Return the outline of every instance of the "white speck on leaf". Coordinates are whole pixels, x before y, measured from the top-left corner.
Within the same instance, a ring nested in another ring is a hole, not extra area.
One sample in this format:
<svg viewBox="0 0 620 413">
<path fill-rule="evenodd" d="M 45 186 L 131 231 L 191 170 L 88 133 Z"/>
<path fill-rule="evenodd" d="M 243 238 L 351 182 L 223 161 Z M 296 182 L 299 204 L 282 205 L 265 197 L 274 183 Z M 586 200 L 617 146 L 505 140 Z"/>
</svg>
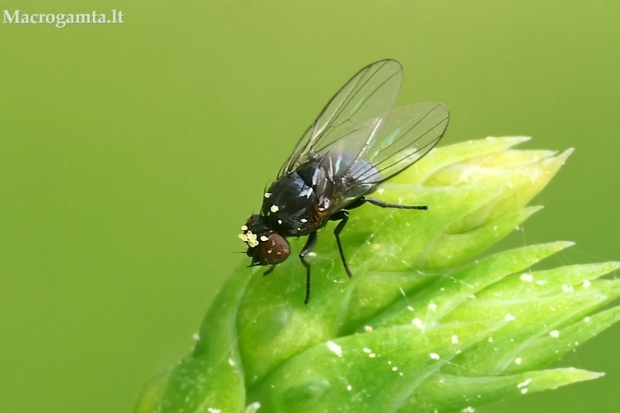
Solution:
<svg viewBox="0 0 620 413">
<path fill-rule="evenodd" d="M 327 341 L 326 346 L 327 344 L 328 349 L 334 353 L 339 357 L 342 357 L 342 350 L 341 346 L 340 346 L 335 343 L 331 341 Z"/>
<path fill-rule="evenodd" d="M 558 338 L 560 334 L 559 330 L 553 330 L 549 332 L 549 335 L 554 338 Z"/>
<path fill-rule="evenodd" d="M 516 317 L 513 315 L 509 313 L 507 315 L 506 313 L 505 320 L 509 322 L 509 321 L 513 321 L 516 320 Z"/>
<path fill-rule="evenodd" d="M 533 275 L 529 273 L 525 273 L 520 276 L 520 279 L 525 282 L 532 282 L 533 280 Z"/>
<path fill-rule="evenodd" d="M 435 353 L 430 353 L 429 355 L 431 359 L 437 360 L 441 359 L 440 358 L 439 354 Z"/>
<path fill-rule="evenodd" d="M 252 403 L 245 408 L 247 409 L 243 412 L 250 413 L 254 413 L 258 410 L 260 409 L 261 405 L 259 402 L 254 402 Z"/>
</svg>

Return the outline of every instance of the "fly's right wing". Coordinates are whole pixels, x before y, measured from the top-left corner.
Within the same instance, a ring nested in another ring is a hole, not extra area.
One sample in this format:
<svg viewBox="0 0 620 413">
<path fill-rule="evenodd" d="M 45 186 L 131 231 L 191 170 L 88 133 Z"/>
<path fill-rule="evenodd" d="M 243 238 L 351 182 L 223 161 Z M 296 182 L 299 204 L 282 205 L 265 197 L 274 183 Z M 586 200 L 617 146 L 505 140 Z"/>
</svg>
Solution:
<svg viewBox="0 0 620 413">
<path fill-rule="evenodd" d="M 314 153 L 324 152 L 327 148 L 367 122 L 389 112 L 396 100 L 402 83 L 402 67 L 398 61 L 388 59 L 376 62 L 363 68 L 344 85 L 328 103 L 297 144 L 293 152 L 281 169 L 278 178 L 294 170 L 301 164 L 309 160 L 309 156 Z"/>
<path fill-rule="evenodd" d="M 439 103 L 426 102 L 412 105 L 394 110 L 369 121 L 347 134 L 319 153 L 328 178 L 331 182 L 342 182 L 341 192 L 346 195 L 363 193 L 363 188 L 377 185 L 395 176 L 425 156 L 440 140 L 444 134 L 449 122 L 449 112 L 446 106 Z"/>
</svg>

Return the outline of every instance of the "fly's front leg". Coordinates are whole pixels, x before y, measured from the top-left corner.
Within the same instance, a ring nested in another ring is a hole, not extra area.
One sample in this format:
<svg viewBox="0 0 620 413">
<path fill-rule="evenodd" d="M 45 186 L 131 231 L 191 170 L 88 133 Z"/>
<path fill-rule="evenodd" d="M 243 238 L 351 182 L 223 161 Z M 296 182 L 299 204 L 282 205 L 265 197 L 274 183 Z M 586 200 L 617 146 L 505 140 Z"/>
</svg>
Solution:
<svg viewBox="0 0 620 413">
<path fill-rule="evenodd" d="M 337 244 L 342 261 L 346 272 L 349 278 L 352 278 L 352 274 L 348 266 L 344 253 L 340 238 L 340 234 L 343 229 L 348 221 L 349 217 L 348 211 L 342 210 L 330 216 L 330 220 L 334 221 L 338 220 L 340 221 L 334 230 L 334 234 L 336 238 Z"/>
<path fill-rule="evenodd" d="M 305 258 L 307 254 L 311 252 L 314 247 L 316 243 L 317 237 L 316 232 L 309 233 L 309 235 L 306 243 L 299 255 L 300 260 L 306 269 L 306 294 L 304 304 L 307 305 L 309 301 L 310 297 L 310 284 L 311 276 L 310 269 L 311 267 L 309 262 L 307 262 Z"/>
<path fill-rule="evenodd" d="M 396 204 L 392 203 L 388 203 L 384 201 L 373 198 L 367 197 L 362 197 L 363 202 L 368 202 L 374 205 L 384 208 L 408 209 L 423 210 L 428 210 L 428 206 L 416 206 Z"/>
<path fill-rule="evenodd" d="M 276 265 L 271 265 L 271 267 L 263 273 L 263 276 L 266 276 L 273 272 L 274 268 L 275 270 Z"/>
</svg>

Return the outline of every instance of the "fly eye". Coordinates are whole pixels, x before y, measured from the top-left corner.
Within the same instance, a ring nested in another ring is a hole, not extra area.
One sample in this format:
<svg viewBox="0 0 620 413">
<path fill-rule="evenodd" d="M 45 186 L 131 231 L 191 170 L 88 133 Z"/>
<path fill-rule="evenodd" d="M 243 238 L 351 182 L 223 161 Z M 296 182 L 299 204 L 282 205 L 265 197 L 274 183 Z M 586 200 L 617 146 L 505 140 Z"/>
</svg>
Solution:
<svg viewBox="0 0 620 413">
<path fill-rule="evenodd" d="M 281 236 L 275 233 L 268 235 L 266 240 L 261 239 L 261 242 L 255 247 L 254 256 L 262 265 L 276 265 L 286 260 L 290 253 L 290 247 L 287 241 Z"/>
</svg>

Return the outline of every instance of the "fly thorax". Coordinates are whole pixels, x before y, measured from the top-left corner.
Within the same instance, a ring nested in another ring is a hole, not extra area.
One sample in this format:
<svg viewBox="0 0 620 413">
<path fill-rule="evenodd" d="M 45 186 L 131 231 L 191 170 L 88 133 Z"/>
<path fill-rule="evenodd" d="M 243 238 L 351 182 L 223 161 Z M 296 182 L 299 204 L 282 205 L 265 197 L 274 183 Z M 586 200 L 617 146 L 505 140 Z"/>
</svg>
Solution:
<svg viewBox="0 0 620 413">
<path fill-rule="evenodd" d="M 282 177 L 272 184 L 267 191 L 263 200 L 263 204 L 261 210 L 261 214 L 268 226 L 276 232 L 293 235 L 297 233 L 297 228 L 300 227 L 299 222 L 301 218 L 307 218 L 317 205 L 316 193 L 312 187 L 306 183 L 304 179 L 297 173 L 292 173 Z"/>
</svg>

